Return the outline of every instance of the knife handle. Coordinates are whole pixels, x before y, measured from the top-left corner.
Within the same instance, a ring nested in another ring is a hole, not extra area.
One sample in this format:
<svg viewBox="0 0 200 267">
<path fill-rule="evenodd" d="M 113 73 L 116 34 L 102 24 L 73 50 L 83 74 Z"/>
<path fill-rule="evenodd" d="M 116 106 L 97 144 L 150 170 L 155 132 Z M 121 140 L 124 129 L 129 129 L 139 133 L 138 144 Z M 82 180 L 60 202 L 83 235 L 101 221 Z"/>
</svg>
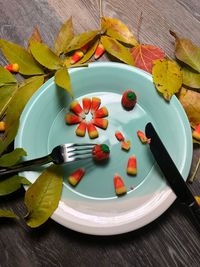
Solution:
<svg viewBox="0 0 200 267">
<path fill-rule="evenodd" d="M 190 211 L 193 216 L 194 219 L 200 231 L 200 207 L 196 201 L 194 202 L 190 205 L 188 205 Z"/>
</svg>

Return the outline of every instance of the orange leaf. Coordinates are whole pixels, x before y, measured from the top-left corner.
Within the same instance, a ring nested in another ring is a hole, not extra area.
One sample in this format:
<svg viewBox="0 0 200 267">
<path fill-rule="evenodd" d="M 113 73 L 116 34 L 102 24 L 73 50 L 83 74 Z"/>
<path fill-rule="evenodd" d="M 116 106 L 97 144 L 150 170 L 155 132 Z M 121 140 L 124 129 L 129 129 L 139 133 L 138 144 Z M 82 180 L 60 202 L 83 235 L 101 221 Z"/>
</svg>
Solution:
<svg viewBox="0 0 200 267">
<path fill-rule="evenodd" d="M 144 70 L 150 73 L 152 73 L 152 71 L 153 61 L 157 59 L 164 59 L 165 55 L 165 53 L 158 47 L 151 45 L 139 45 L 137 46 L 132 48 L 131 51 L 132 56 L 135 62 L 135 66 Z"/>
</svg>

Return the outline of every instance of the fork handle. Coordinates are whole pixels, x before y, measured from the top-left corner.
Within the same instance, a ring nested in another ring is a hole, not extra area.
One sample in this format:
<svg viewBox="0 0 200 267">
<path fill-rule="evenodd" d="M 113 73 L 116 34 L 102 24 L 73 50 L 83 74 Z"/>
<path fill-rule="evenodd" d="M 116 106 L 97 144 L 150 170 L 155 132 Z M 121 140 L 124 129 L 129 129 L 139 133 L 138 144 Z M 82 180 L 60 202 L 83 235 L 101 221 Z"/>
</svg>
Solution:
<svg viewBox="0 0 200 267">
<path fill-rule="evenodd" d="M 41 157 L 39 158 L 26 161 L 20 163 L 12 166 L 10 167 L 4 168 L 0 168 L 0 177 L 11 174 L 23 171 L 30 169 L 30 167 L 45 165 L 46 164 L 52 162 L 52 158 L 51 155 L 46 155 L 48 156 Z"/>
</svg>

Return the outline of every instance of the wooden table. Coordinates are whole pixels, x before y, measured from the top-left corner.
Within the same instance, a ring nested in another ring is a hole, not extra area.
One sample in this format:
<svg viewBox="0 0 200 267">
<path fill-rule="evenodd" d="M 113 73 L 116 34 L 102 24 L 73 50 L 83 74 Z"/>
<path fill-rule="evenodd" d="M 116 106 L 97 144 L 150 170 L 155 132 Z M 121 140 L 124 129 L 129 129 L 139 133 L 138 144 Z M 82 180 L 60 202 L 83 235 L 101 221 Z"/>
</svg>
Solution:
<svg viewBox="0 0 200 267">
<path fill-rule="evenodd" d="M 94 266 L 98 267 L 109 266 L 145 266 L 162 266 L 190 266 L 195 267 L 200 266 L 200 236 L 183 209 L 176 201 L 160 218 L 140 230 L 114 237 L 100 237 L 84 235 L 65 228 L 51 220 L 39 229 L 32 231 L 21 222 L 17 223 L 0 220 L 0 266 L 4 267 L 67 266 Z M 103 15 L 120 19 L 133 30 L 137 36 L 138 23 L 142 12 L 142 21 L 139 33 L 140 42 L 153 44 L 162 48 L 170 57 L 174 57 L 174 41 L 169 33 L 170 29 L 200 45 L 200 4 L 199 0 L 119 0 L 106 0 L 102 2 Z M 5 1 L 1 0 L 0 5 L 1 14 L 0 19 L 0 37 L 25 46 L 35 25 L 39 26 L 44 42 L 51 46 L 61 24 L 72 16 L 76 33 L 97 28 L 99 24 L 99 4 L 97 0 L 13 0 Z M 24 192 L 23 188 L 10 197 L 0 197 L 0 208 L 11 208 L 19 214 L 24 215 L 23 198 Z M 192 173 L 200 153 L 199 148 L 195 147 L 191 172 Z M 200 194 L 200 182 L 196 181 L 190 187 L 195 194 Z M 5 59 L 0 54 L 0 64 L 5 65 Z M 198 178 L 200 178 L 200 173 L 197 173 Z"/>
</svg>

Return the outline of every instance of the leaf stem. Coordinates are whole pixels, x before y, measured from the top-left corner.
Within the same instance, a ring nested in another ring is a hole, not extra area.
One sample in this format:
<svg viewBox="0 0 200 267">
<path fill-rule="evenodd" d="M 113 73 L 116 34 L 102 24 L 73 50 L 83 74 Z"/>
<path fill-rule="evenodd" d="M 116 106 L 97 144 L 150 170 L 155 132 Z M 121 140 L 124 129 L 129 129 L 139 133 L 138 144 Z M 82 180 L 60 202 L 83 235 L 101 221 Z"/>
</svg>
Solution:
<svg viewBox="0 0 200 267">
<path fill-rule="evenodd" d="M 194 181 L 196 177 L 197 172 L 200 165 L 200 156 L 199 158 L 194 171 L 191 177 L 188 181 L 190 183 L 194 182 Z"/>
</svg>

